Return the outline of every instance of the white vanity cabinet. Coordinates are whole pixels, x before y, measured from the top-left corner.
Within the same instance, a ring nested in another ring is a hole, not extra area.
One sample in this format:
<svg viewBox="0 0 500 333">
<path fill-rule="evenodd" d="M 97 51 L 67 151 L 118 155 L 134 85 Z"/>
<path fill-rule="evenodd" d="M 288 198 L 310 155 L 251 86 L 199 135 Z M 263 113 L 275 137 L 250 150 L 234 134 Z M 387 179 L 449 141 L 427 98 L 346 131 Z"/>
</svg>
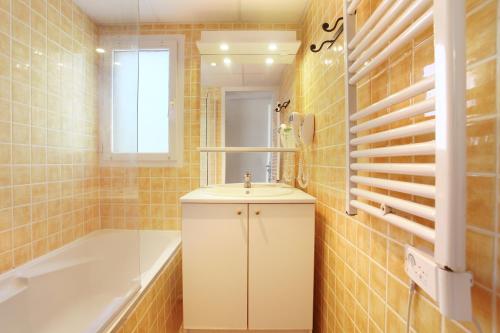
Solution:
<svg viewBox="0 0 500 333">
<path fill-rule="evenodd" d="M 248 285 L 248 328 L 257 330 L 268 329 L 307 330 L 312 328 L 314 263 L 314 204 L 249 204 Z"/>
<path fill-rule="evenodd" d="M 294 203 L 241 202 L 233 203 L 216 202 L 212 203 L 196 202 L 192 200 L 182 200 L 182 225 L 184 328 L 188 330 L 268 330 L 307 331 L 312 330 L 314 262 L 314 198 L 309 196 L 309 201 Z"/>
<path fill-rule="evenodd" d="M 191 329 L 210 329 L 214 328 L 235 329 L 247 329 L 247 290 L 248 262 L 248 204 L 185 204 L 183 208 L 182 234 L 184 327 Z"/>
</svg>

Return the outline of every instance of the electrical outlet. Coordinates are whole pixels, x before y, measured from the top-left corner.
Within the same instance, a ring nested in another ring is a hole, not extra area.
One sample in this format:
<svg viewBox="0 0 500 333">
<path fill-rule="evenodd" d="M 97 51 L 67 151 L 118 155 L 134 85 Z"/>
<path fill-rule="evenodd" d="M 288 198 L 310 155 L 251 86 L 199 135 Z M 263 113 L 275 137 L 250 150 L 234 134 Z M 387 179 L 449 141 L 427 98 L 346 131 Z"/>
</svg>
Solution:
<svg viewBox="0 0 500 333">
<path fill-rule="evenodd" d="M 430 296 L 436 301 L 438 298 L 438 265 L 435 263 L 432 255 L 424 251 L 406 244 L 405 249 L 405 271 L 411 279 Z"/>
</svg>

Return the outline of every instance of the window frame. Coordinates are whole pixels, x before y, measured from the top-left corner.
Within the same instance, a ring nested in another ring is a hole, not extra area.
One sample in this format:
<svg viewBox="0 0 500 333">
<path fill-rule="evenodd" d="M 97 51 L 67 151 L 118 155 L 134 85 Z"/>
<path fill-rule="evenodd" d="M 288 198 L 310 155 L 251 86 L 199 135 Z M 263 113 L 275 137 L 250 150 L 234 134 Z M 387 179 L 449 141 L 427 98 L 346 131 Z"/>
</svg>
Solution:
<svg viewBox="0 0 500 333">
<path fill-rule="evenodd" d="M 101 38 L 100 44 L 107 51 L 100 58 L 100 65 L 99 78 L 103 85 L 104 89 L 100 89 L 100 124 L 99 128 L 100 140 L 100 160 L 102 165 L 109 166 L 182 167 L 183 162 L 184 98 L 184 45 L 185 39 L 183 35 L 126 36 L 121 35 L 117 36 L 105 36 Z M 112 153 L 113 137 L 113 75 L 114 51 L 164 50 L 169 49 L 169 66 L 170 70 L 169 87 L 169 108 L 168 112 L 169 126 L 169 153 Z"/>
</svg>

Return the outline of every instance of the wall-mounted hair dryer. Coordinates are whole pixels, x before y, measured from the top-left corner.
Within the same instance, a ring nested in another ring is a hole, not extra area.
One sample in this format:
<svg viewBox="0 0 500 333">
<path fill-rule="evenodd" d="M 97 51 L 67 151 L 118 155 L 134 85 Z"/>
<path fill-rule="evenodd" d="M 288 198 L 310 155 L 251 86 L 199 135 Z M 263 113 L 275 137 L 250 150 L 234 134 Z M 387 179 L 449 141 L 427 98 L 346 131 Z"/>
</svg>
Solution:
<svg viewBox="0 0 500 333">
<path fill-rule="evenodd" d="M 296 142 L 299 147 L 303 145 L 308 146 L 312 145 L 314 134 L 314 114 L 308 114 L 304 116 L 297 112 L 293 112 L 289 118 L 290 125 L 292 128 Z"/>
<path fill-rule="evenodd" d="M 301 188 L 306 188 L 308 184 L 309 180 L 309 176 L 305 167 L 306 161 L 306 156 L 309 155 L 309 149 L 313 142 L 315 126 L 314 121 L 314 114 L 308 114 L 304 116 L 294 111 L 289 118 L 290 125 L 292 129 L 296 144 L 297 147 L 303 150 L 299 158 L 297 182 Z"/>
</svg>

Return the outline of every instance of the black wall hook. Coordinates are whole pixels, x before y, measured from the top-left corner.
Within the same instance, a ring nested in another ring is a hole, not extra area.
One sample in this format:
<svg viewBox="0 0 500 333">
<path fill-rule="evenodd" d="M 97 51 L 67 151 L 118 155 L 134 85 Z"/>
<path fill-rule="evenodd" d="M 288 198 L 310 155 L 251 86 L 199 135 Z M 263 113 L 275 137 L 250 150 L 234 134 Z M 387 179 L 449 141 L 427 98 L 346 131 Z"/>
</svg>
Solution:
<svg viewBox="0 0 500 333">
<path fill-rule="evenodd" d="M 323 23 L 322 25 L 322 29 L 326 32 L 331 32 L 335 31 L 333 38 L 330 40 L 323 41 L 319 47 L 319 49 L 315 43 L 310 46 L 310 50 L 315 53 L 321 51 L 326 44 L 329 44 L 328 49 L 330 49 L 340 36 L 343 31 L 343 23 L 340 23 L 343 21 L 343 17 L 339 17 L 336 21 L 332 28 L 331 29 L 329 23 Z"/>
<path fill-rule="evenodd" d="M 323 23 L 322 28 L 324 31 L 328 32 L 332 32 L 336 29 L 338 24 L 343 21 L 343 17 L 339 17 L 334 24 L 333 28 L 330 29 L 329 24 L 330 23 Z"/>
<path fill-rule="evenodd" d="M 276 109 L 275 107 L 275 112 L 281 112 L 282 110 L 287 108 L 290 103 L 290 100 L 287 101 L 283 103 L 278 103 Z"/>
</svg>

